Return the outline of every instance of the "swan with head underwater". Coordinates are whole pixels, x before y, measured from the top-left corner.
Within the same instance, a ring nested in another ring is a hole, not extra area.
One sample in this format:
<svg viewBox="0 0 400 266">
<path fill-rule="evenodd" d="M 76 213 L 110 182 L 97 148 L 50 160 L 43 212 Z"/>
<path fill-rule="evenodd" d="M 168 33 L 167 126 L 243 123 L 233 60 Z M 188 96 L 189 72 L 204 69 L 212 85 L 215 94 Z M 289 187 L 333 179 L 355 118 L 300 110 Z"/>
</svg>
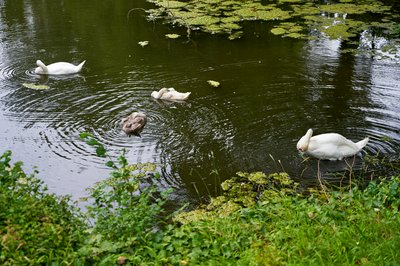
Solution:
<svg viewBox="0 0 400 266">
<path fill-rule="evenodd" d="M 356 154 L 367 145 L 369 139 L 368 137 L 360 141 L 355 143 L 341 135 L 336 133 L 329 133 L 313 136 L 313 130 L 309 129 L 305 135 L 298 141 L 297 146 L 297 150 L 301 152 L 311 156 L 319 159 L 332 160 L 342 160 L 343 158 L 352 156 Z"/>
<path fill-rule="evenodd" d="M 53 63 L 49 65 L 45 65 L 41 60 L 37 60 L 36 63 L 38 67 L 35 68 L 35 72 L 36 74 L 49 75 L 60 75 L 73 74 L 77 73 L 81 71 L 84 64 L 85 64 L 86 60 L 81 63 L 78 65 L 74 65 L 70 63 L 64 62 L 59 62 Z"/>
<path fill-rule="evenodd" d="M 122 126 L 122 130 L 129 136 L 133 135 L 140 136 L 140 134 L 147 122 L 147 116 L 143 113 L 139 112 L 135 112 L 125 118 L 121 120 Z"/>
<path fill-rule="evenodd" d="M 191 93 L 191 92 L 182 93 L 177 91 L 173 88 L 163 88 L 158 91 L 153 91 L 151 94 L 152 97 L 156 99 L 174 101 L 184 101 L 188 99 Z"/>
</svg>

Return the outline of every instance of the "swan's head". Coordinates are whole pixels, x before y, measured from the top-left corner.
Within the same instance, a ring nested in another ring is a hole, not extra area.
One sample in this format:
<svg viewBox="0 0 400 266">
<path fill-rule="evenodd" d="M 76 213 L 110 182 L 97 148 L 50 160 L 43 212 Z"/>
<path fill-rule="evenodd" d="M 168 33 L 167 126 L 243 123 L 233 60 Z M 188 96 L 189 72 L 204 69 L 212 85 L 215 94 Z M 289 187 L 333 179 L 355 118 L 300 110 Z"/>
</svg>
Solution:
<svg viewBox="0 0 400 266">
<path fill-rule="evenodd" d="M 160 99 L 164 93 L 168 92 L 168 89 L 167 88 L 164 88 L 160 89 L 160 91 L 153 91 L 151 94 L 152 97 L 156 99 Z"/>
<path fill-rule="evenodd" d="M 313 133 L 313 130 L 311 129 L 309 129 L 305 135 L 298 141 L 296 146 L 298 151 L 302 152 L 306 152 L 308 150 L 308 146 L 310 141 L 310 139 Z"/>
<path fill-rule="evenodd" d="M 159 99 L 160 97 L 160 95 L 158 91 L 154 91 L 151 93 L 151 97 L 156 98 L 154 99 Z"/>
</svg>

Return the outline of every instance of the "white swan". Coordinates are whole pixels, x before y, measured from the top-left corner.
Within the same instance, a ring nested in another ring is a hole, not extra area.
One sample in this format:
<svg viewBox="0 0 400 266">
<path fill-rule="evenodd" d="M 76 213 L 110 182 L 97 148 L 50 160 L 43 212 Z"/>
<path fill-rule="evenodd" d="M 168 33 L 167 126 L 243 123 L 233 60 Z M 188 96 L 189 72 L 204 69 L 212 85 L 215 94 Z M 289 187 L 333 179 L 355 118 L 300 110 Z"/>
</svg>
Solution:
<svg viewBox="0 0 400 266">
<path fill-rule="evenodd" d="M 38 74 L 55 75 L 72 74 L 80 72 L 82 68 L 85 63 L 85 61 L 76 66 L 70 63 L 64 62 L 57 62 L 46 66 L 41 60 L 37 60 L 36 63 L 38 67 L 35 69 L 35 73 Z"/>
<path fill-rule="evenodd" d="M 313 131 L 312 129 L 309 129 L 305 135 L 298 141 L 297 146 L 297 150 L 311 156 L 319 159 L 336 160 L 341 160 L 346 157 L 352 156 L 358 153 L 361 149 L 365 147 L 369 140 L 368 137 L 356 143 L 355 143 L 339 134 L 335 133 L 330 133 L 318 135 L 312 137 Z"/>
<path fill-rule="evenodd" d="M 135 112 L 125 118 L 121 120 L 122 125 L 122 129 L 128 136 L 133 135 L 140 136 L 140 134 L 147 122 L 147 116 L 143 113 L 139 112 Z"/>
<path fill-rule="evenodd" d="M 191 92 L 182 93 L 177 91 L 173 88 L 163 88 L 158 91 L 153 91 L 151 94 L 152 97 L 156 99 L 166 100 L 175 101 L 183 101 L 187 100 Z"/>
</svg>

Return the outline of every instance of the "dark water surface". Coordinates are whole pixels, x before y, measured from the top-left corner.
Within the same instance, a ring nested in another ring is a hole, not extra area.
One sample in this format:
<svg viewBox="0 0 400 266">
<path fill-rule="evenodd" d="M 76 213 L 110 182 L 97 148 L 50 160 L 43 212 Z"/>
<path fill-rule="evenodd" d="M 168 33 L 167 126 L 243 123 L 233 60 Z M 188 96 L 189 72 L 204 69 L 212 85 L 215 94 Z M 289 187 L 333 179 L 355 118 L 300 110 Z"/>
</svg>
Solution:
<svg viewBox="0 0 400 266">
<path fill-rule="evenodd" d="M 248 23 L 243 39 L 229 42 L 226 37 L 194 33 L 191 39 L 184 37 L 174 40 L 165 39 L 166 33 L 179 33 L 185 36 L 185 29 L 177 29 L 159 22 L 146 21 L 144 11 L 133 11 L 128 21 L 127 16 L 129 9 L 152 7 L 143 1 L 85 0 L 54 1 L 6 0 L 0 2 L 0 153 L 11 148 L 15 160 L 23 160 L 28 173 L 36 165 L 41 177 L 54 193 L 71 194 L 76 198 L 85 195 L 85 188 L 106 177 L 109 171 L 104 165 L 105 160 L 95 156 L 94 150 L 79 139 L 79 132 L 86 131 L 94 133 L 114 158 L 126 147 L 129 162 L 154 162 L 159 164 L 162 175 L 159 185 L 175 188 L 177 197 L 198 198 L 194 186 L 203 194 L 213 194 L 219 179 L 226 179 L 238 171 L 277 171 L 283 168 L 298 180 L 315 180 L 315 170 L 308 173 L 304 169 L 315 169 L 315 161 L 304 163 L 296 150 L 296 142 L 311 126 L 315 133 L 338 132 L 355 141 L 370 135 L 370 142 L 362 154 L 398 154 L 400 141 L 400 69 L 398 60 L 379 60 L 373 57 L 341 53 L 345 45 L 336 40 L 320 39 L 313 41 L 303 41 L 277 37 L 268 33 L 272 24 Z M 86 60 L 83 71 L 77 75 L 57 77 L 40 77 L 33 72 L 37 58 L 48 64 L 58 61 L 77 63 Z M 141 137 L 128 137 L 121 131 L 120 120 L 134 111 L 146 112 L 149 120 Z M 154 101 L 149 94 L 162 87 L 173 87 L 179 91 L 192 91 L 188 103 L 170 103 Z M 335 171 L 347 167 L 345 162 L 322 162 L 321 171 Z M 46 84 L 50 89 L 38 91 L 23 87 L 23 83 Z M 217 80 L 223 85 L 219 88 L 211 88 L 206 80 Z M 150 41 L 146 48 L 138 45 L 138 41 Z M 361 40 L 360 46 L 371 45 L 368 40 Z M 375 39 L 377 45 L 386 39 Z M 218 175 L 210 174 L 211 170 L 217 170 Z"/>
</svg>

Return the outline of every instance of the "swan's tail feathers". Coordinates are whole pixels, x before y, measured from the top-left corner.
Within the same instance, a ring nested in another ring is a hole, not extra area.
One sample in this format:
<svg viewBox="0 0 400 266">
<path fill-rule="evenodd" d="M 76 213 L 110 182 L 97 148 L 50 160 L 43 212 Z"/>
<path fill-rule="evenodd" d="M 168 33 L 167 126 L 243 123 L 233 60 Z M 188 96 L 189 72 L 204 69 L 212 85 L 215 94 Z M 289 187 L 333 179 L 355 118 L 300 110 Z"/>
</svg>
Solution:
<svg viewBox="0 0 400 266">
<path fill-rule="evenodd" d="M 192 92 L 186 92 L 188 93 L 184 93 L 184 95 L 183 100 L 187 100 L 189 97 L 191 93 Z"/>
<path fill-rule="evenodd" d="M 369 140 L 369 137 L 366 138 L 356 143 L 357 146 L 360 150 L 366 146 Z"/>
<path fill-rule="evenodd" d="M 87 61 L 85 60 L 77 66 L 78 71 L 80 71 L 85 63 Z"/>
<path fill-rule="evenodd" d="M 48 69 L 46 65 L 40 60 L 37 60 L 36 63 L 38 67 L 42 68 L 44 73 L 48 73 Z"/>
</svg>

